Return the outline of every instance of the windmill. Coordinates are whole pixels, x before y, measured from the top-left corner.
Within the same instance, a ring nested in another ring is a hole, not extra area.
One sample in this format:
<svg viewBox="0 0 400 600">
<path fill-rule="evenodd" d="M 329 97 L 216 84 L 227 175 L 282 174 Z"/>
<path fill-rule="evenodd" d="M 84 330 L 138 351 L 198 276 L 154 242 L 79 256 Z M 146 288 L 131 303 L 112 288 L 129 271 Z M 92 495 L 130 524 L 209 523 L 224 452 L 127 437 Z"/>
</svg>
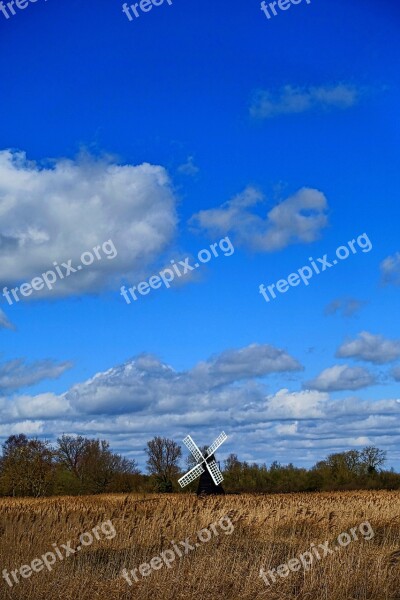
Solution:
<svg viewBox="0 0 400 600">
<path fill-rule="evenodd" d="M 199 486 L 197 492 L 198 495 L 203 494 L 224 494 L 221 484 L 223 480 L 223 476 L 215 459 L 214 452 L 227 440 L 227 436 L 223 431 L 206 451 L 204 456 L 189 434 L 183 441 L 195 459 L 198 464 L 182 477 L 178 481 L 182 488 L 189 484 L 200 476 Z"/>
</svg>

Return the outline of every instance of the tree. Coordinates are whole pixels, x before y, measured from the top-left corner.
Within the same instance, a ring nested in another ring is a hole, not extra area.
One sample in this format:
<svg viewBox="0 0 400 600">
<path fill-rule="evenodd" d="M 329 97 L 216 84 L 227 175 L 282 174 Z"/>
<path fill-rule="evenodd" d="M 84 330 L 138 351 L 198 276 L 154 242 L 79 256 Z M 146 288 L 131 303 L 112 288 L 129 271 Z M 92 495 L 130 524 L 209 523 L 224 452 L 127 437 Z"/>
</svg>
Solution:
<svg viewBox="0 0 400 600">
<path fill-rule="evenodd" d="M 229 472 L 236 471 L 241 468 L 241 464 L 239 460 L 237 455 L 233 453 L 231 453 L 224 461 L 224 471 Z"/>
<path fill-rule="evenodd" d="M 86 489 L 88 493 L 99 493 L 109 491 L 118 476 L 124 475 L 137 474 L 138 472 L 136 461 L 123 458 L 119 455 L 112 452 L 107 441 L 103 440 L 89 440 L 85 452 L 82 471 Z"/>
<path fill-rule="evenodd" d="M 31 496 L 38 497 L 48 495 L 51 491 L 54 480 L 54 454 L 48 443 L 35 439 L 29 440 L 25 435 L 21 434 L 17 436 L 10 436 L 3 445 L 3 455 L 1 459 L 1 475 L 0 479 L 2 492 L 6 495 L 17 496 Z"/>
<path fill-rule="evenodd" d="M 63 435 L 57 442 L 57 457 L 59 465 L 74 479 L 64 480 L 65 485 L 77 493 L 99 493 L 109 491 L 132 491 L 132 480 L 131 476 L 139 474 L 139 470 L 135 461 L 124 458 L 112 452 L 107 441 L 103 440 L 85 438 L 81 436 L 71 436 Z"/>
<path fill-rule="evenodd" d="M 81 436 L 69 436 L 64 434 L 59 438 L 57 440 L 57 449 L 56 454 L 59 462 L 66 470 L 71 472 L 77 479 L 81 480 L 81 473 L 88 440 Z"/>
<path fill-rule="evenodd" d="M 362 464 L 366 470 L 368 474 L 372 474 L 377 473 L 381 466 L 382 467 L 386 460 L 386 452 L 377 448 L 373 446 L 368 446 L 363 449 L 360 454 L 360 459 Z"/>
<path fill-rule="evenodd" d="M 379 484 L 376 476 L 386 459 L 386 452 L 372 446 L 368 446 L 360 451 L 356 450 L 350 450 L 346 452 L 331 454 L 323 461 L 318 462 L 312 470 L 313 478 L 313 482 L 320 481 L 320 486 L 324 489 L 344 489 L 367 488 L 374 487 Z"/>
<path fill-rule="evenodd" d="M 154 476 L 158 491 L 169 492 L 173 490 L 173 484 L 179 473 L 179 461 L 182 455 L 181 447 L 174 441 L 170 439 L 158 437 L 154 437 L 151 441 L 148 442 L 145 451 L 147 455 L 147 463 L 148 471 Z"/>
</svg>

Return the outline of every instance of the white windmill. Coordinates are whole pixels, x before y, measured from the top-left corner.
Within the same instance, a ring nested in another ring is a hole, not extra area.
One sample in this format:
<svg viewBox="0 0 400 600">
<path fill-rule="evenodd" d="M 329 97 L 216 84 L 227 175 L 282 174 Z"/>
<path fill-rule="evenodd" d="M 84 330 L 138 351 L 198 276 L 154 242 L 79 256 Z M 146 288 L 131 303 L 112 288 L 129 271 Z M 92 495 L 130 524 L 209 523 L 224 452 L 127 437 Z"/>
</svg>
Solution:
<svg viewBox="0 0 400 600">
<path fill-rule="evenodd" d="M 207 450 L 204 456 L 189 434 L 183 441 L 192 454 L 198 464 L 182 477 L 178 480 L 181 487 L 183 488 L 205 472 L 205 467 L 207 468 L 214 483 L 217 487 L 223 480 L 223 476 L 213 456 L 215 452 L 224 442 L 228 437 L 223 431 Z"/>
</svg>

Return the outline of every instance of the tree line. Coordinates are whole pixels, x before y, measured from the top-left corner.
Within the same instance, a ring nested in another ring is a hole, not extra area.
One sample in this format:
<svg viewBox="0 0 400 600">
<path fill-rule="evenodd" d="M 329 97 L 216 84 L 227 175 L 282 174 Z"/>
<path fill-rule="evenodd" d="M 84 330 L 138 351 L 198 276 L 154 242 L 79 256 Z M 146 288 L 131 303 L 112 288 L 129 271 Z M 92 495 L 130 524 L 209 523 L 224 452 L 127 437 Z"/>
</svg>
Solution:
<svg viewBox="0 0 400 600">
<path fill-rule="evenodd" d="M 39 497 L 55 495 L 77 495 L 107 493 L 152 492 L 192 492 L 196 490 L 197 481 L 181 491 L 177 479 L 194 464 L 191 456 L 187 458 L 186 469 L 181 467 L 182 449 L 175 441 L 167 438 L 155 437 L 147 443 L 145 450 L 147 458 L 147 473 L 142 473 L 136 462 L 111 451 L 108 441 L 80 436 L 61 435 L 54 444 L 21 434 L 11 436 L 3 443 L 0 461 L 0 495 L 15 497 Z M 275 461 L 270 465 L 240 461 L 236 454 L 230 454 L 221 467 L 224 475 L 223 485 L 226 492 L 237 493 L 245 492 L 264 493 L 366 489 L 400 489 L 400 474 L 384 469 L 387 453 L 371 445 L 363 449 L 332 454 L 309 469 L 296 467 L 292 464 L 282 465 Z"/>
</svg>

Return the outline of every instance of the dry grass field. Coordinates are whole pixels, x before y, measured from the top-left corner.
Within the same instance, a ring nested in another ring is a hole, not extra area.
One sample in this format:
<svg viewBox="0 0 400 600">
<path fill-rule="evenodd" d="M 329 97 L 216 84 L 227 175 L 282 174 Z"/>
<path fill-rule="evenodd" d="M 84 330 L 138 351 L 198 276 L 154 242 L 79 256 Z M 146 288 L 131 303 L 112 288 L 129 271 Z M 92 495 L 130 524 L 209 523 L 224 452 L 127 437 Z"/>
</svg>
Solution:
<svg viewBox="0 0 400 600">
<path fill-rule="evenodd" d="M 110 519 L 117 533 L 113 539 L 102 538 L 54 565 L 51 572 L 44 569 L 10 587 L 4 579 L 0 579 L 0 598 L 16 600 L 122 600 L 133 598 L 140 600 L 168 600 L 228 598 L 232 600 L 291 599 L 351 600 L 355 599 L 400 600 L 400 492 L 347 492 L 264 496 L 241 495 L 199 500 L 195 496 L 171 495 L 138 496 L 110 495 L 96 497 L 0 500 L 0 570 L 13 571 L 54 549 L 51 544 L 66 544 L 70 539 L 72 548 L 77 548 L 79 535 Z M 339 534 L 359 525 L 368 520 L 376 534 L 369 542 L 362 537 L 319 561 L 308 571 L 292 572 L 268 588 L 259 575 L 260 568 L 273 569 L 308 550 L 311 544 L 322 544 L 327 540 L 333 543 Z M 196 540 L 197 532 L 227 515 L 235 529 L 229 536 L 221 530 L 208 541 L 172 563 L 171 568 L 164 566 L 130 586 L 120 575 L 122 568 L 134 569 L 171 547 L 171 541 Z"/>
</svg>

